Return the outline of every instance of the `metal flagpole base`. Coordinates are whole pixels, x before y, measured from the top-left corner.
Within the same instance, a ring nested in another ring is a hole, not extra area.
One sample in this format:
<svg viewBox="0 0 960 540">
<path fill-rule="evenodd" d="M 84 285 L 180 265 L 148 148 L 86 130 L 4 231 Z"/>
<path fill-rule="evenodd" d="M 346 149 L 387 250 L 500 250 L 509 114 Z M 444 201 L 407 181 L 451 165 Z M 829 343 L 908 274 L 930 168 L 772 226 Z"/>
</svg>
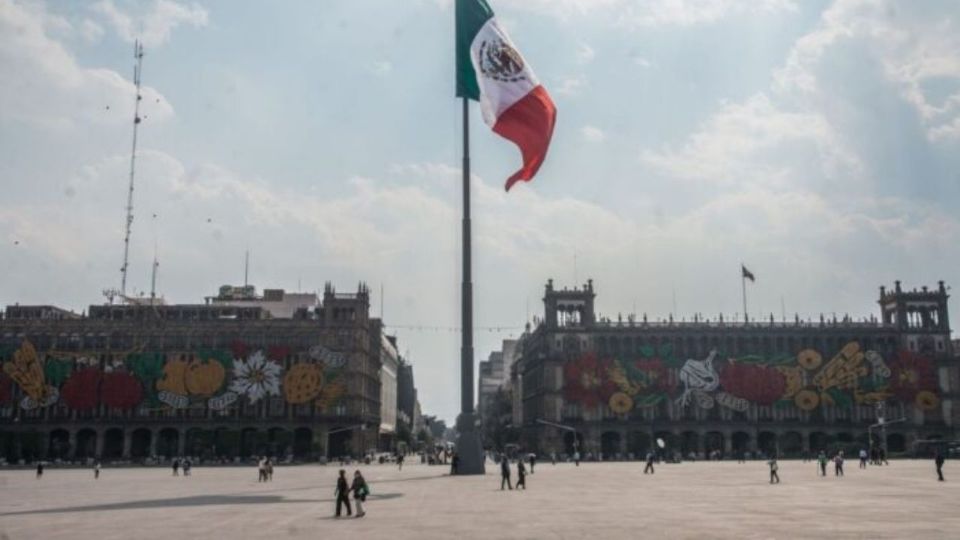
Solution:
<svg viewBox="0 0 960 540">
<path fill-rule="evenodd" d="M 476 416 L 472 413 L 461 413 L 457 420 L 457 428 L 459 435 L 457 441 L 457 454 L 459 458 L 456 475 L 480 475 L 485 474 L 485 459 L 483 451 L 481 435 L 477 425 Z"/>
</svg>

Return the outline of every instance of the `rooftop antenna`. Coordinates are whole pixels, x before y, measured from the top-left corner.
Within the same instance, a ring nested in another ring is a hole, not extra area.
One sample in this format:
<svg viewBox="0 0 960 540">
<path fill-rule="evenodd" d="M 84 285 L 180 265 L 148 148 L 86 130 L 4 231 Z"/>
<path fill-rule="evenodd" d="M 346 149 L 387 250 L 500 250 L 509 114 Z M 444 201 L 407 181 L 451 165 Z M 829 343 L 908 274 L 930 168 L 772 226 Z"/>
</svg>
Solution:
<svg viewBox="0 0 960 540">
<path fill-rule="evenodd" d="M 120 295 L 121 300 L 125 299 L 128 272 L 129 250 L 132 223 L 134 218 L 133 213 L 133 200 L 138 127 L 141 121 L 139 114 L 139 107 L 142 100 L 141 89 L 141 80 L 143 49 L 142 43 L 135 40 L 134 57 L 136 61 L 134 67 L 134 81 L 136 93 L 130 166 L 126 221 L 124 243 L 124 256 L 121 270 L 122 276 Z"/>
<path fill-rule="evenodd" d="M 246 288 L 248 285 L 249 258 L 249 248 L 245 253 L 245 257 L 244 280 L 244 287 Z"/>
</svg>

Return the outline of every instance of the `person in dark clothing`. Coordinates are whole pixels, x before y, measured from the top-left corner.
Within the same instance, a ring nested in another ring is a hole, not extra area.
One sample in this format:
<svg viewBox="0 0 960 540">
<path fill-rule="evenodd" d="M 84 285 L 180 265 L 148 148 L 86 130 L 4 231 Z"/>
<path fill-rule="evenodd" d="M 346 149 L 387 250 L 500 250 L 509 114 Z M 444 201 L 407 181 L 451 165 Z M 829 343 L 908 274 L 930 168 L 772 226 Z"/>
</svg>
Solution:
<svg viewBox="0 0 960 540">
<path fill-rule="evenodd" d="M 42 477 L 44 471 L 44 467 L 42 462 L 38 462 L 37 464 L 36 473 L 36 478 L 39 479 Z"/>
<path fill-rule="evenodd" d="M 345 504 L 347 516 L 352 516 L 352 511 L 349 499 L 350 488 L 345 475 L 345 470 L 340 469 L 335 491 L 336 501 L 336 517 L 341 517 L 341 509 Z"/>
<path fill-rule="evenodd" d="M 646 458 L 646 465 L 644 469 L 644 474 L 654 474 L 654 467 L 655 455 L 653 451 L 648 451 Z"/>
<path fill-rule="evenodd" d="M 501 482 L 501 490 L 505 489 L 504 488 L 504 483 L 511 490 L 513 489 L 510 478 L 510 468 L 508 459 L 505 454 L 502 454 L 500 458 L 501 472 L 502 481 Z"/>
<path fill-rule="evenodd" d="M 365 512 L 362 504 L 365 500 L 369 492 L 366 481 L 358 469 L 355 473 L 353 481 L 350 490 L 354 492 L 354 497 L 357 509 L 356 517 L 359 518 L 364 516 Z"/>
<path fill-rule="evenodd" d="M 536 455 L 532 453 L 529 456 L 530 470 L 530 474 L 533 474 L 534 472 L 535 465 L 536 461 Z"/>
<path fill-rule="evenodd" d="M 939 481 L 944 481 L 943 473 L 942 472 L 942 468 L 944 464 L 945 459 L 942 453 L 938 452 L 937 453 L 934 460 Z"/>
<path fill-rule="evenodd" d="M 843 465 L 844 459 L 842 450 L 834 457 L 835 471 L 835 476 L 844 476 Z"/>
<path fill-rule="evenodd" d="M 519 458 L 517 466 L 518 476 L 518 480 L 516 486 L 518 490 L 522 487 L 525 491 L 526 487 L 525 479 L 526 475 L 526 469 L 522 458 Z"/>
<path fill-rule="evenodd" d="M 184 476 L 189 476 L 192 464 L 190 460 L 189 459 L 185 459 L 182 466 Z"/>
<path fill-rule="evenodd" d="M 404 460 L 404 455 L 400 452 L 397 456 L 398 470 L 402 470 L 402 468 Z"/>
<path fill-rule="evenodd" d="M 175 458 L 172 463 L 172 466 L 173 476 L 177 476 L 179 475 L 179 471 L 180 463 L 179 459 Z"/>
<path fill-rule="evenodd" d="M 770 484 L 776 483 L 780 483 L 780 479 L 778 473 L 778 464 L 776 458 L 772 458 L 768 463 L 770 470 Z"/>
<path fill-rule="evenodd" d="M 820 469 L 821 477 L 826 477 L 827 459 L 825 452 L 821 451 L 818 456 L 818 462 Z"/>
<path fill-rule="evenodd" d="M 460 460 L 458 453 L 453 453 L 451 460 L 451 475 L 456 475 L 457 473 Z"/>
</svg>

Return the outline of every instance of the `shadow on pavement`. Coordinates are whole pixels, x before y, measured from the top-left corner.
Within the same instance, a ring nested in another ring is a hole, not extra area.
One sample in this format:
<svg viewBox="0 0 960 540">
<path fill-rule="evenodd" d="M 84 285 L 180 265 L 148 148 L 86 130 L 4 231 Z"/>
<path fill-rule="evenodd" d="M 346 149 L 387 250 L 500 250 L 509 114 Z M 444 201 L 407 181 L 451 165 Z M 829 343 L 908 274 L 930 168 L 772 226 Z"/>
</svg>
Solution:
<svg viewBox="0 0 960 540">
<path fill-rule="evenodd" d="M 288 499 L 284 497 L 275 495 L 242 496 L 230 495 L 203 495 L 188 497 L 134 501 L 84 506 L 79 506 L 0 513 L 0 516 L 7 516 L 80 512 L 166 508 L 191 506 L 222 505 L 273 504 L 296 503 L 335 503 L 335 498 L 323 499 Z M 373 500 L 385 500 L 403 497 L 402 493 L 385 493 L 383 494 L 372 494 L 368 497 Z"/>
</svg>

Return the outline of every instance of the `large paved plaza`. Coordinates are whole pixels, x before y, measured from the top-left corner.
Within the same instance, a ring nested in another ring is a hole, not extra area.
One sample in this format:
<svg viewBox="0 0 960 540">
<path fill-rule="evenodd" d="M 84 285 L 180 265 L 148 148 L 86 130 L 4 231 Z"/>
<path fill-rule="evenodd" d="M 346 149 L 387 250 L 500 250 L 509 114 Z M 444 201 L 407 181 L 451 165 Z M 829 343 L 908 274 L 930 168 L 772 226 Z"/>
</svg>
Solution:
<svg viewBox="0 0 960 540">
<path fill-rule="evenodd" d="M 845 478 L 817 477 L 814 463 L 781 462 L 782 485 L 769 485 L 766 463 L 704 462 L 658 466 L 655 475 L 643 475 L 643 463 L 538 464 L 526 492 L 500 492 L 496 466 L 489 464 L 487 476 L 449 478 L 446 468 L 407 464 L 401 472 L 391 465 L 361 466 L 373 490 L 364 519 L 333 519 L 333 494 L 337 465 L 278 467 L 273 483 L 257 484 L 255 468 L 194 468 L 192 477 L 174 477 L 164 468 L 105 469 L 98 481 L 89 470 L 48 470 L 40 481 L 30 470 L 0 472 L 0 537 L 4 540 L 36 539 L 307 538 L 339 537 L 344 538 L 657 538 L 960 538 L 960 464 L 946 463 L 947 482 L 937 483 L 931 461 L 896 461 L 890 466 L 858 470 L 856 462 L 848 462 Z"/>
</svg>

